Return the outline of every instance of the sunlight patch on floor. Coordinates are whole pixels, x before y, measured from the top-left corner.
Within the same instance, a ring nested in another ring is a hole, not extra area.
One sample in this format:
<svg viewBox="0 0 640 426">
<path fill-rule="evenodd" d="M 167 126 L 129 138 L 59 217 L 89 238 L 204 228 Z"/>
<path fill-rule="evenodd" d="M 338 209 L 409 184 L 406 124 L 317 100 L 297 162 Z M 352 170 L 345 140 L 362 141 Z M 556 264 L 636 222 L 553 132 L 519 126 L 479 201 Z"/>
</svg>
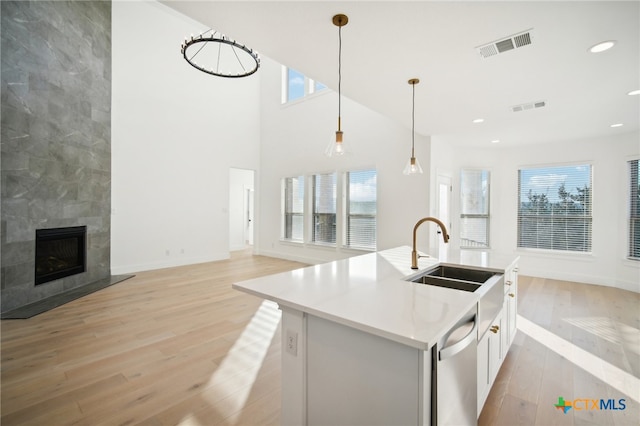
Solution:
<svg viewBox="0 0 640 426">
<path fill-rule="evenodd" d="M 263 302 L 219 366 L 212 375 L 206 386 L 207 391 L 202 394 L 203 398 L 208 400 L 211 406 L 215 408 L 225 420 L 225 424 L 236 424 L 253 386 L 278 327 L 282 315 L 276 303 L 265 300 Z M 201 426 L 195 418 L 190 416 L 183 419 L 179 426 Z"/>
<path fill-rule="evenodd" d="M 517 321 L 517 328 L 521 331 L 586 371 L 637 402 L 640 402 L 640 380 L 632 375 L 609 363 L 570 342 L 569 342 L 523 317 L 518 314 Z"/>
<path fill-rule="evenodd" d="M 580 318 L 564 318 L 564 320 L 570 324 L 580 328 L 597 336 L 615 344 L 624 345 L 625 349 L 640 354 L 640 330 L 628 325 L 606 317 L 582 317 Z"/>
</svg>

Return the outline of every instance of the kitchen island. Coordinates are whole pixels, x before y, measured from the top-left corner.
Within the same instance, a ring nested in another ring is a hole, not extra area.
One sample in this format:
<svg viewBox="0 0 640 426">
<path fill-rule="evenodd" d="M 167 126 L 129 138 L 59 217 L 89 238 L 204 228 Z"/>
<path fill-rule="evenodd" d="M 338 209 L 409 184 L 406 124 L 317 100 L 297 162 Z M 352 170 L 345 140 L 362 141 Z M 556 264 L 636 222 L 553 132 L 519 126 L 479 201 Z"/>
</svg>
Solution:
<svg viewBox="0 0 640 426">
<path fill-rule="evenodd" d="M 485 289 L 469 292 L 411 282 L 411 278 L 440 264 L 458 265 L 492 271 L 509 277 L 517 262 L 516 256 L 497 256 L 484 252 L 465 252 L 445 260 L 428 257 L 419 258 L 419 271 L 411 269 L 411 250 L 408 246 L 392 249 L 250 280 L 234 284 L 234 288 L 278 303 L 282 313 L 282 424 L 402 424 L 427 425 L 432 422 L 432 397 L 433 351 L 437 343 L 467 315 L 477 312 L 477 305 Z M 478 372 L 478 390 L 483 376 Z M 440 420 L 447 414 L 441 413 Z"/>
</svg>

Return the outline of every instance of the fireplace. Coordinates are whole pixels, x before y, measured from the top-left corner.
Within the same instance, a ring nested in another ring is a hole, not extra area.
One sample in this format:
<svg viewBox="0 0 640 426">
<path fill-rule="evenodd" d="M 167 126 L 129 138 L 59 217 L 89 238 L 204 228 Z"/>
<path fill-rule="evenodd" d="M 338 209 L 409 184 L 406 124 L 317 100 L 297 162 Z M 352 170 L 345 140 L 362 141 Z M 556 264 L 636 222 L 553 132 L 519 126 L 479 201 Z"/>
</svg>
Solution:
<svg viewBox="0 0 640 426">
<path fill-rule="evenodd" d="M 50 281 L 85 272 L 86 268 L 86 226 L 78 226 L 74 227 L 43 229 L 36 229 L 36 236 L 35 285 L 43 284 Z"/>
</svg>

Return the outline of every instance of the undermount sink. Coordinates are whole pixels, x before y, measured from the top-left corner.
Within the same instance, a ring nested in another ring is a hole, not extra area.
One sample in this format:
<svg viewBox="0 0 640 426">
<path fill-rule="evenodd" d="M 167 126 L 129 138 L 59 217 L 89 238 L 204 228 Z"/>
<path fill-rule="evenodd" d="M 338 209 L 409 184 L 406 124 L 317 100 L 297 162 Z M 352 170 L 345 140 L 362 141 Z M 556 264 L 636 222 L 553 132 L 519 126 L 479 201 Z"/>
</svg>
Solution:
<svg viewBox="0 0 640 426">
<path fill-rule="evenodd" d="M 473 292 L 478 289 L 482 285 L 476 283 L 460 280 L 444 278 L 439 276 L 432 276 L 428 274 L 416 278 L 411 281 L 413 282 L 436 286 L 449 288 L 471 292 Z"/>
<path fill-rule="evenodd" d="M 482 284 L 487 283 L 496 273 L 487 271 L 463 268 L 443 265 L 437 267 L 427 271 L 420 275 L 411 279 L 412 282 L 460 290 L 464 291 L 473 292 L 480 288 Z"/>
<path fill-rule="evenodd" d="M 441 287 L 469 292 L 476 292 L 480 298 L 478 302 L 478 338 L 480 338 L 488 329 L 493 320 L 499 312 L 503 305 L 503 300 L 504 296 L 502 283 L 505 277 L 501 273 L 475 269 L 444 265 L 440 265 L 417 275 L 406 279 L 415 283 Z"/>
<path fill-rule="evenodd" d="M 496 273 L 487 271 L 463 268 L 441 265 L 427 272 L 428 275 L 436 277 L 440 277 L 464 281 L 468 281 L 481 284 L 489 280 Z"/>
</svg>

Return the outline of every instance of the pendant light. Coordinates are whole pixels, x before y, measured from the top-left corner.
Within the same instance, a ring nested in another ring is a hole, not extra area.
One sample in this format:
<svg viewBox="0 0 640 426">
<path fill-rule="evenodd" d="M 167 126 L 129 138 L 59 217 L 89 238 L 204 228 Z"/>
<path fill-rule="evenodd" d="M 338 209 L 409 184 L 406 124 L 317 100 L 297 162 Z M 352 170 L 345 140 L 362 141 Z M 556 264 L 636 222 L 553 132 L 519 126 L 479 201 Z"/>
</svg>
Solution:
<svg viewBox="0 0 640 426">
<path fill-rule="evenodd" d="M 260 58 L 257 52 L 213 29 L 210 29 L 195 37 L 186 38 L 181 46 L 181 53 L 186 61 L 195 68 L 210 75 L 229 78 L 239 78 L 249 76 L 255 73 L 260 65 Z"/>
<path fill-rule="evenodd" d="M 403 172 L 405 175 L 418 174 L 422 174 L 423 170 L 418 160 L 415 156 L 415 85 L 419 83 L 419 79 L 414 78 L 407 81 L 412 87 L 412 145 L 411 156 L 404 168 Z"/>
<path fill-rule="evenodd" d="M 341 56 L 342 42 L 341 35 L 342 27 L 348 23 L 348 17 L 343 14 L 338 14 L 332 17 L 332 23 L 338 27 L 339 43 L 338 68 L 338 126 L 335 138 L 335 142 L 331 141 L 325 152 L 328 157 L 344 155 L 345 153 L 345 149 L 343 143 L 343 133 L 341 129 Z"/>
</svg>

